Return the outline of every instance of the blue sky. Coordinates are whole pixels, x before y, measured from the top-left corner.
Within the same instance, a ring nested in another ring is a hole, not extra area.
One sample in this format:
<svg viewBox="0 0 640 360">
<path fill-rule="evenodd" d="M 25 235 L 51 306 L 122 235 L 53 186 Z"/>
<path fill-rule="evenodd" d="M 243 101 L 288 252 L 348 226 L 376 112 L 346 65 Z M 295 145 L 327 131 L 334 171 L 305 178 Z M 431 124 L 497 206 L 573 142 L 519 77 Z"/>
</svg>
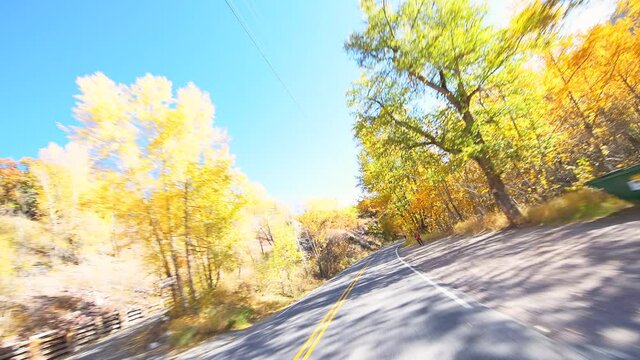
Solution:
<svg viewBox="0 0 640 360">
<path fill-rule="evenodd" d="M 75 82 L 76 77 L 101 71 L 117 82 L 130 83 L 146 73 L 168 77 L 177 88 L 191 81 L 210 94 L 216 107 L 216 126 L 225 128 L 232 139 L 231 150 L 236 156 L 237 165 L 254 181 L 261 183 L 271 195 L 287 204 L 296 205 L 311 197 L 333 197 L 344 203 L 352 202 L 358 197 L 356 150 L 351 130 L 353 120 L 345 104 L 345 92 L 359 72 L 355 64 L 343 50 L 343 44 L 350 33 L 363 27 L 357 0 L 301 1 L 231 0 L 303 110 L 304 116 L 272 73 L 222 0 L 184 1 L 38 1 L 20 0 L 0 4 L 0 107 L 0 157 L 36 157 L 39 149 L 52 142 L 64 145 L 67 141 L 64 133 L 55 124 L 73 125 L 72 109 L 78 92 Z M 491 4 L 491 16 L 498 24 L 510 12 L 509 1 L 498 1 Z"/>
</svg>

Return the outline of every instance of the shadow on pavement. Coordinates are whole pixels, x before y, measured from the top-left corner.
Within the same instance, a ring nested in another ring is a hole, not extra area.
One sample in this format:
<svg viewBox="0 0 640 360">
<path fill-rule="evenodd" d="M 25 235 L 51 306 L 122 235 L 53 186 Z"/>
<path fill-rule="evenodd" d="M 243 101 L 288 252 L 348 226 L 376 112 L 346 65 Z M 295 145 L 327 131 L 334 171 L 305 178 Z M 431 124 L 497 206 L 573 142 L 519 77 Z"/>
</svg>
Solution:
<svg viewBox="0 0 640 360">
<path fill-rule="evenodd" d="M 312 356 L 317 359 L 377 358 L 498 359 L 547 359 L 576 358 L 572 352 L 557 345 L 540 335 L 487 308 L 482 307 L 464 308 L 452 301 L 413 273 L 396 258 L 394 248 L 388 248 L 376 254 L 368 269 L 352 291 L 344 305 L 337 314 Z M 277 316 L 247 330 L 227 342 L 213 341 L 183 354 L 180 358 L 239 359 L 292 358 L 342 292 L 355 271 L 360 270 L 357 266 L 343 274 L 325 289 L 306 298 L 281 316 Z"/>
<path fill-rule="evenodd" d="M 640 358 L 640 209 L 631 209 L 616 215 L 590 222 L 556 227 L 539 227 L 511 230 L 472 238 L 450 237 L 433 242 L 419 248 L 404 249 L 401 254 L 414 266 L 480 301 L 539 329 L 548 336 L 597 353 L 605 352 L 608 358 Z"/>
</svg>

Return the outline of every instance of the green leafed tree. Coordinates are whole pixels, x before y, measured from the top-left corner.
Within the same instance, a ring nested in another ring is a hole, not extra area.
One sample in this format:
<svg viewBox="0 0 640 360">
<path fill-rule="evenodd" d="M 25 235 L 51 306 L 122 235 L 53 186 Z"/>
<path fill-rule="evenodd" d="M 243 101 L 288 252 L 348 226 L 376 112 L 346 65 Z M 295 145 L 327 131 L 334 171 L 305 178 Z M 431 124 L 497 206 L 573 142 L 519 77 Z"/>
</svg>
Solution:
<svg viewBox="0 0 640 360">
<path fill-rule="evenodd" d="M 401 2 L 395 10 L 384 2 L 380 5 L 371 0 L 363 0 L 361 5 L 366 17 L 366 25 L 363 31 L 352 34 L 345 46 L 363 69 L 363 76 L 354 85 L 349 94 L 349 100 L 356 116 L 355 133 L 363 145 L 375 141 L 381 146 L 398 148 L 407 151 L 422 147 L 443 163 L 461 166 L 468 161 L 474 161 L 482 172 L 495 203 L 513 225 L 522 216 L 505 183 L 504 172 L 510 165 L 506 152 L 510 151 L 509 134 L 501 131 L 504 111 L 517 89 L 513 85 L 522 74 L 523 64 L 530 59 L 531 52 L 545 44 L 558 21 L 575 4 L 556 1 L 534 2 L 517 14 L 506 28 L 496 28 L 485 21 L 487 7 L 468 0 L 410 0 Z M 365 136 L 374 139 L 362 141 Z"/>
</svg>

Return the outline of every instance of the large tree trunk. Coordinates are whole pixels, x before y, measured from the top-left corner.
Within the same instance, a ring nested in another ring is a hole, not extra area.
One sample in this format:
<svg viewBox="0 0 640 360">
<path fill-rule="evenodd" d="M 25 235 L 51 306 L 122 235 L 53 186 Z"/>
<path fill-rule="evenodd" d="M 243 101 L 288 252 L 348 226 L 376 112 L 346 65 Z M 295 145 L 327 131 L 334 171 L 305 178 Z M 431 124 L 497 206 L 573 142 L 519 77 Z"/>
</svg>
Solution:
<svg viewBox="0 0 640 360">
<path fill-rule="evenodd" d="M 499 173 L 497 172 L 493 163 L 490 159 L 485 158 L 481 156 L 476 156 L 474 159 L 481 169 L 485 176 L 492 195 L 496 203 L 500 209 L 505 215 L 511 225 L 515 225 L 521 217 L 522 215 L 516 204 L 508 193 L 505 185 Z"/>
<path fill-rule="evenodd" d="M 193 279 L 191 259 L 191 254 L 189 240 L 187 237 L 184 244 L 185 250 L 185 256 L 187 268 L 187 283 L 188 281 L 190 299 L 194 304 L 196 296 L 194 284 Z"/>
<path fill-rule="evenodd" d="M 184 190 L 183 196 L 184 206 L 184 218 L 183 216 L 184 223 L 185 239 L 184 244 L 187 269 L 187 273 L 190 298 L 191 302 L 195 304 L 196 295 L 195 290 L 193 279 L 191 259 L 191 245 L 189 215 L 188 203 L 189 191 L 189 182 L 185 181 L 183 190 Z"/>
<path fill-rule="evenodd" d="M 209 290 L 213 289 L 215 287 L 213 279 L 213 275 L 212 260 L 211 252 L 209 248 L 207 248 L 206 272 L 206 276 L 208 281 L 208 286 Z"/>
<path fill-rule="evenodd" d="M 148 205 L 146 210 L 148 218 L 149 224 L 153 232 L 153 237 L 157 243 L 159 254 L 162 260 L 162 264 L 166 278 L 168 279 L 173 277 L 168 257 L 166 253 L 162 238 L 155 219 L 150 210 Z M 171 290 L 174 302 L 174 305 L 178 303 L 179 297 L 176 286 L 171 285 Z"/>
<path fill-rule="evenodd" d="M 175 304 L 179 304 L 178 306 L 181 310 L 185 310 L 185 306 L 184 287 L 182 277 L 180 273 L 180 268 L 178 256 L 176 249 L 175 249 L 173 236 L 170 236 L 168 243 L 170 247 L 169 246 L 170 257 L 173 264 L 176 281 L 176 285 L 177 299 L 173 299 Z"/>
<path fill-rule="evenodd" d="M 480 167 L 486 177 L 489 188 L 494 199 L 500 210 L 504 213 L 508 220 L 510 225 L 516 225 L 522 215 L 512 198 L 507 191 L 504 183 L 490 156 L 483 150 L 476 155 L 472 157 Z M 482 135 L 478 129 L 474 129 L 475 119 L 469 110 L 470 97 L 465 103 L 464 109 L 468 109 L 461 114 L 466 125 L 466 131 L 468 131 L 474 141 L 474 145 L 484 146 L 485 142 Z"/>
<path fill-rule="evenodd" d="M 458 221 L 462 221 L 463 217 L 461 213 L 458 208 L 457 208 L 449 190 L 448 184 L 447 183 L 444 179 L 441 183 L 448 200 L 454 212 L 457 217 Z"/>
<path fill-rule="evenodd" d="M 176 280 L 176 287 L 177 299 L 174 299 L 174 303 L 179 310 L 185 310 L 186 301 L 185 301 L 183 280 L 181 275 L 179 258 L 175 243 L 170 215 L 171 213 L 171 204 L 169 200 L 165 198 L 165 210 L 168 222 L 166 229 L 163 230 L 161 225 L 158 223 L 158 227 L 163 234 L 168 247 L 169 254 L 172 264 Z M 164 191 L 168 191 L 168 186 L 164 182 L 163 187 Z"/>
</svg>

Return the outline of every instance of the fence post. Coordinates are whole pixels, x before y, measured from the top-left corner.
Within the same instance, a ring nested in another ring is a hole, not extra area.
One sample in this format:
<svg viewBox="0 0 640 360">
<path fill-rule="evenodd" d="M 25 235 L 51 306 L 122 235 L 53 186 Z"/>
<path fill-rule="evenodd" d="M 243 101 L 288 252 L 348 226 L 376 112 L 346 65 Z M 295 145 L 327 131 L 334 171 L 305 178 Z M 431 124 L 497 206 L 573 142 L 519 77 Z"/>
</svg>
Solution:
<svg viewBox="0 0 640 360">
<path fill-rule="evenodd" d="M 40 348 L 41 340 L 38 335 L 34 335 L 29 338 L 29 342 L 28 345 L 30 352 L 30 358 L 32 359 L 39 360 L 44 359 L 41 353 Z"/>
<path fill-rule="evenodd" d="M 98 339 L 102 337 L 103 337 L 103 320 L 101 315 L 94 318 L 94 322 L 96 329 L 96 338 Z"/>
<path fill-rule="evenodd" d="M 127 314 L 126 310 L 123 311 L 121 310 L 117 312 L 120 319 L 120 328 L 121 330 L 127 327 L 128 327 L 128 321 Z"/>
<path fill-rule="evenodd" d="M 75 346 L 76 348 L 75 339 L 75 327 L 72 326 L 67 329 L 66 334 L 66 341 L 70 350 L 71 353 L 75 352 Z"/>
</svg>

